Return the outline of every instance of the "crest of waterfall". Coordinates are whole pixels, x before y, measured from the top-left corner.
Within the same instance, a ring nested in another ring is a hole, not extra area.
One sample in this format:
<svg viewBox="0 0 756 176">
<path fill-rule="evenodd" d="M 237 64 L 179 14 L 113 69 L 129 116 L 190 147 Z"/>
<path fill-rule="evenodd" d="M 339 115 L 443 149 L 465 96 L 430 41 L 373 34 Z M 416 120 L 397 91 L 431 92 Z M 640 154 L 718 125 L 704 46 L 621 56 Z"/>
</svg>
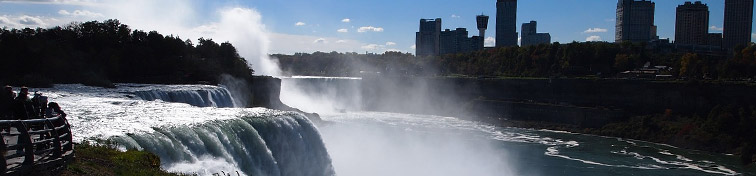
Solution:
<svg viewBox="0 0 756 176">
<path fill-rule="evenodd" d="M 150 101 L 159 100 L 167 102 L 186 103 L 194 106 L 203 107 L 218 107 L 223 108 L 238 107 L 235 102 L 228 89 L 224 87 L 210 86 L 196 89 L 160 89 L 142 90 L 134 92 L 135 95 L 144 100 Z"/>
<path fill-rule="evenodd" d="M 245 114 L 242 118 L 213 121 L 191 126 L 180 126 L 164 128 L 155 128 L 153 133 L 141 134 L 136 134 L 114 137 L 114 140 L 128 148 L 150 151 L 160 156 L 161 160 L 168 170 L 175 170 L 185 171 L 194 169 L 194 173 L 203 174 L 219 173 L 223 170 L 203 170 L 202 163 L 213 162 L 221 162 L 214 165 L 231 165 L 235 167 L 225 169 L 236 169 L 247 175 L 279 176 L 284 175 L 319 176 L 335 175 L 330 158 L 318 130 L 307 118 L 297 113 L 285 112 L 274 112 L 276 113 L 252 114 Z M 226 170 L 223 172 L 230 173 L 234 170 Z"/>
</svg>

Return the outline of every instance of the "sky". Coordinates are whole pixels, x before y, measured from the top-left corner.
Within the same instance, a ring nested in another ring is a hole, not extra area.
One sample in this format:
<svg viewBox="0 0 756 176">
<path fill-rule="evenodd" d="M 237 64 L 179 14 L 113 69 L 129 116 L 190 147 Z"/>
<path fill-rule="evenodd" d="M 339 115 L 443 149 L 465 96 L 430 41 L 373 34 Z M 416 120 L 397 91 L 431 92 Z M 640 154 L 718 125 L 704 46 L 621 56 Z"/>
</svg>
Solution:
<svg viewBox="0 0 756 176">
<path fill-rule="evenodd" d="M 253 32 L 264 40 L 262 49 L 269 54 L 291 54 L 301 52 L 309 53 L 317 51 L 332 52 L 382 53 L 386 51 L 396 51 L 414 53 L 415 34 L 418 30 L 420 18 L 443 18 L 442 28 L 454 29 L 460 27 L 468 28 L 470 35 L 477 35 L 475 16 L 483 13 L 490 16 L 486 45 L 491 47 L 495 42 L 495 0 L 468 0 L 464 1 L 448 0 L 390 0 L 376 1 L 354 0 L 216 0 L 28 0 L 0 0 L 0 27 L 13 28 L 36 27 L 49 27 L 68 24 L 73 21 L 83 21 L 117 19 L 135 29 L 149 31 L 154 30 L 167 35 L 171 34 L 194 40 L 200 37 L 211 38 L 229 32 L 245 32 L 244 29 L 223 31 L 221 27 L 234 26 L 232 21 L 220 27 L 226 17 L 225 12 L 235 9 L 244 9 L 250 12 L 251 23 L 245 26 L 256 28 Z M 538 32 L 549 32 L 553 42 L 592 41 L 614 41 L 616 10 L 616 0 L 527 0 L 518 2 L 517 27 L 518 33 L 522 23 L 534 20 L 538 22 Z M 685 0 L 655 0 L 656 5 L 655 20 L 660 38 L 674 39 L 675 8 Z M 710 33 L 721 33 L 723 24 L 724 0 L 702 0 L 710 7 Z M 234 35 L 225 35 L 221 40 L 234 40 Z M 752 31 L 752 42 L 756 36 Z"/>
</svg>

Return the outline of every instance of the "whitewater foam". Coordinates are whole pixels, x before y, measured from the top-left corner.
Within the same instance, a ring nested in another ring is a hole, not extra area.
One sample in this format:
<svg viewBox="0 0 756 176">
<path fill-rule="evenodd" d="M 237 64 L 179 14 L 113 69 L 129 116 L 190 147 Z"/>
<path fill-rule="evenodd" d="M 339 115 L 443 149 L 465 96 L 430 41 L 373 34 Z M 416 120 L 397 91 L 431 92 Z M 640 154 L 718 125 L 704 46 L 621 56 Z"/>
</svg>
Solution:
<svg viewBox="0 0 756 176">
<path fill-rule="evenodd" d="M 317 129 L 307 118 L 300 114 L 260 108 L 233 108 L 201 107 L 183 103 L 166 102 L 161 99 L 154 101 L 148 101 L 138 96 L 138 92 L 163 92 L 170 97 L 172 91 L 186 96 L 185 102 L 202 102 L 219 105 L 218 100 L 234 102 L 230 99 L 214 98 L 201 92 L 208 90 L 217 90 L 225 93 L 224 88 L 215 86 L 193 85 L 174 86 L 154 85 L 119 84 L 117 89 L 107 89 L 76 85 L 57 85 L 51 89 L 39 89 L 52 100 L 59 103 L 69 115 L 68 118 L 74 132 L 74 140 L 79 141 L 93 139 L 112 139 L 123 147 L 149 151 L 160 156 L 163 167 L 167 170 L 201 174 L 239 171 L 246 175 L 316 175 L 335 175 L 330 158 Z"/>
</svg>

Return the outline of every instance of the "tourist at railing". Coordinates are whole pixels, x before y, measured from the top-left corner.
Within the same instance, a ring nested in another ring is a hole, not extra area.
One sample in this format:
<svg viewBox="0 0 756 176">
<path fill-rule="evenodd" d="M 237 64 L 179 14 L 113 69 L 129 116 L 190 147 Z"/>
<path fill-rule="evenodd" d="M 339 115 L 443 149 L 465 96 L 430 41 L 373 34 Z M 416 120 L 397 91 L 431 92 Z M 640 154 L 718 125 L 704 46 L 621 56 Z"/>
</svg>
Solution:
<svg viewBox="0 0 756 176">
<path fill-rule="evenodd" d="M 60 117 L 61 119 L 56 121 L 56 122 L 61 123 L 65 123 L 66 121 L 66 117 L 67 115 L 56 102 L 51 102 L 47 105 L 48 107 L 46 110 L 45 117 L 48 118 Z M 62 124 L 53 124 L 56 126 L 60 126 L 64 124 Z"/>
<path fill-rule="evenodd" d="M 12 113 L 11 107 L 13 103 L 13 99 L 15 96 L 11 86 L 5 86 L 1 93 L 0 94 L 0 120 L 10 120 L 10 115 L 11 117 Z"/>
<path fill-rule="evenodd" d="M 31 100 L 33 104 L 34 108 L 34 111 L 37 117 L 41 118 L 45 118 L 45 112 L 47 108 L 48 101 L 48 97 L 42 95 L 42 93 L 35 92 L 34 95 L 34 96 Z"/>
<path fill-rule="evenodd" d="M 30 100 L 28 96 L 29 94 L 29 89 L 26 87 L 22 87 L 18 95 L 15 99 L 13 111 L 13 116 L 14 114 L 15 119 L 21 120 L 34 119 L 37 117 L 37 113 L 35 113 L 34 109 L 35 109 L 33 104 L 31 100 Z"/>
</svg>

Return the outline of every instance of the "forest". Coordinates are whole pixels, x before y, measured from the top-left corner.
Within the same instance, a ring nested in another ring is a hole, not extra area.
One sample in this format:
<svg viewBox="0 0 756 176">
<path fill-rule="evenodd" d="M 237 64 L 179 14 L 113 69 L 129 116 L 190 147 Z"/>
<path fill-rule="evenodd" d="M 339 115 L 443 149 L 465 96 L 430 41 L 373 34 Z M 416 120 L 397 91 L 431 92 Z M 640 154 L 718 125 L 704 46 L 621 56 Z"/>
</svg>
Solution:
<svg viewBox="0 0 756 176">
<path fill-rule="evenodd" d="M 81 83 L 95 86 L 112 87 L 114 82 L 122 83 L 148 83 L 171 84 L 217 83 L 221 74 L 226 74 L 241 78 L 250 77 L 254 72 L 237 52 L 236 48 L 228 42 L 217 43 L 210 39 L 199 38 L 197 44 L 173 35 L 164 36 L 156 31 L 147 32 L 130 28 L 116 20 L 112 19 L 104 21 L 76 22 L 63 26 L 48 28 L 0 29 L 0 65 L 0 83 L 20 86 L 49 87 L 56 83 Z"/>
<path fill-rule="evenodd" d="M 293 75 L 337 76 L 359 76 L 360 71 L 427 76 L 469 76 L 478 77 L 482 76 L 499 77 L 575 77 L 596 76 L 606 78 L 616 77 L 620 72 L 637 70 L 648 63 L 652 66 L 666 66 L 671 68 L 667 74 L 680 78 L 693 79 L 753 79 L 756 74 L 756 47 L 752 44 L 746 47 L 742 46 L 722 55 L 692 53 L 666 50 L 650 47 L 642 43 L 575 42 L 567 44 L 552 43 L 525 47 L 506 47 L 489 49 L 481 51 L 430 57 L 415 57 L 409 53 L 389 52 L 383 54 L 331 53 L 318 52 L 310 54 L 302 53 L 291 55 L 272 55 L 278 59 L 283 72 Z"/>
</svg>

